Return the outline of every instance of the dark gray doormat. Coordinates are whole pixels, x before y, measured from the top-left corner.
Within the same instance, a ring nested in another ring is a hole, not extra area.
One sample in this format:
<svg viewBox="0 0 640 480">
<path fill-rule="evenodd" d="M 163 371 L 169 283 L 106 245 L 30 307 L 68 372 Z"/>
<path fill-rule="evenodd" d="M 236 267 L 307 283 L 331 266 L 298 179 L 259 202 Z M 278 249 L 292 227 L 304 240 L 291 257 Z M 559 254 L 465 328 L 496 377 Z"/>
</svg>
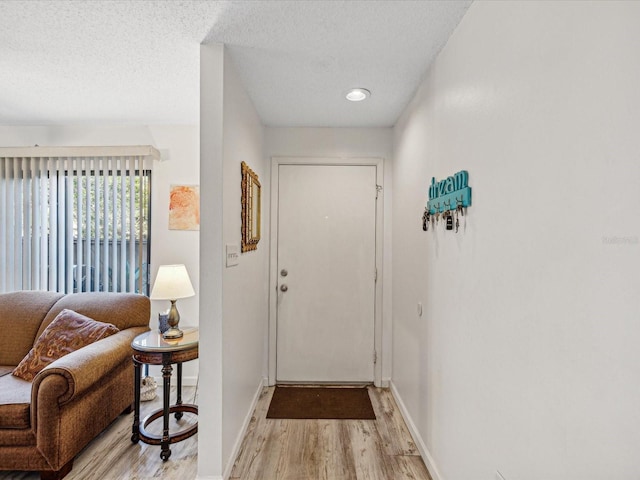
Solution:
<svg viewBox="0 0 640 480">
<path fill-rule="evenodd" d="M 353 419 L 372 420 L 376 419 L 368 392 L 366 387 L 362 388 L 318 387 L 276 386 L 267 414 L 267 418 L 276 419 Z"/>
</svg>

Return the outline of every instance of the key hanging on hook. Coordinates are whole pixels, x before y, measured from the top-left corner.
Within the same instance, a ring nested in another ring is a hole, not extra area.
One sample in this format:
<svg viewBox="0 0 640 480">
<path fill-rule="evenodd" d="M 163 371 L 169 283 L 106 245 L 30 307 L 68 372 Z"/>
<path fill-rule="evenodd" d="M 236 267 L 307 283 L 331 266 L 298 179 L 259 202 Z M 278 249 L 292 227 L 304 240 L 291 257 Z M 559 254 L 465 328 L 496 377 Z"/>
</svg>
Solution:
<svg viewBox="0 0 640 480">
<path fill-rule="evenodd" d="M 456 213 L 457 211 L 460 215 L 464 216 L 463 206 L 463 202 L 462 197 L 459 199 L 456 198 Z"/>
<path fill-rule="evenodd" d="M 453 217 L 451 211 L 447 211 L 446 214 L 446 230 L 453 230 Z"/>
</svg>

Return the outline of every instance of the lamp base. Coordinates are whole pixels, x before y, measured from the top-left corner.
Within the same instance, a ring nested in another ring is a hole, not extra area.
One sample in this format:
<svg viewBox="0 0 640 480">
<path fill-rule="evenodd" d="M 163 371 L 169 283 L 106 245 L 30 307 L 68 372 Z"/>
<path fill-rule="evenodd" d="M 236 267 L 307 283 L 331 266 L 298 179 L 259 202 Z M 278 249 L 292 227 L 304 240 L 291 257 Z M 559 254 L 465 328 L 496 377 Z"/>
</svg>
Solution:
<svg viewBox="0 0 640 480">
<path fill-rule="evenodd" d="M 172 327 L 165 331 L 162 335 L 164 339 L 175 339 L 183 337 L 183 332 L 179 329 L 176 327 Z"/>
<path fill-rule="evenodd" d="M 177 339 L 182 337 L 183 333 L 178 327 L 180 316 L 176 306 L 176 300 L 171 300 L 171 306 L 168 315 L 167 321 L 170 328 L 163 333 L 163 339 Z"/>
</svg>

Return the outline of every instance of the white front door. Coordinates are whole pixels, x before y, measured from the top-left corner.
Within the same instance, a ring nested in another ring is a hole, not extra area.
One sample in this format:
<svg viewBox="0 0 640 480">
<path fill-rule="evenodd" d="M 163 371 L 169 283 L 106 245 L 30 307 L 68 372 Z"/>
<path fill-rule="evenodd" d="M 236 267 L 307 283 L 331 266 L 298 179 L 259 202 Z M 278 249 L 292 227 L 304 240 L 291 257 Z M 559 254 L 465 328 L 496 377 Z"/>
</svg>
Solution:
<svg viewBox="0 0 640 480">
<path fill-rule="evenodd" d="M 370 382 L 374 380 L 375 282 L 376 254 L 376 165 L 278 165 L 277 323 L 276 381 L 281 382 Z"/>
</svg>

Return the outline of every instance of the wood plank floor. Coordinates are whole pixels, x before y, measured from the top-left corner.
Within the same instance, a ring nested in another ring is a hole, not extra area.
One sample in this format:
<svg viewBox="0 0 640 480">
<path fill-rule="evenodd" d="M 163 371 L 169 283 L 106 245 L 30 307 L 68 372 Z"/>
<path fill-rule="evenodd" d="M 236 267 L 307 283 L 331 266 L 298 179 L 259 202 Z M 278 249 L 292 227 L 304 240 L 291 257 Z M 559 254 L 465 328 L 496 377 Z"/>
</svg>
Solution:
<svg viewBox="0 0 640 480">
<path fill-rule="evenodd" d="M 267 419 L 266 415 L 274 388 L 263 389 L 232 470 L 231 479 L 256 480 L 432 480 L 429 475 L 389 390 L 369 387 L 369 392 L 377 419 L 373 420 L 283 420 Z"/>
<path fill-rule="evenodd" d="M 134 444 L 130 441 L 133 413 L 126 415 L 122 415 L 94 440 L 76 457 L 72 471 L 66 476 L 64 480 L 148 480 L 161 478 L 165 480 L 193 480 L 197 473 L 197 434 L 182 442 L 171 445 L 171 458 L 165 463 L 159 458 L 160 446 L 147 445 L 142 442 Z M 39 480 L 38 472 L 24 472 L 0 471 L 0 480 Z M 155 400 L 141 403 L 141 419 L 152 411 L 162 407 L 162 390 L 160 386 Z M 170 432 L 185 428 L 195 420 L 195 416 L 186 413 L 179 423 L 171 416 Z M 194 403 L 195 387 L 183 387 L 183 402 Z M 158 419 L 147 428 L 150 433 L 160 434 L 162 429 L 162 420 Z M 172 388 L 172 403 L 175 403 L 175 388 Z"/>
<path fill-rule="evenodd" d="M 389 390 L 368 387 L 377 420 L 279 420 L 265 419 L 274 388 L 270 387 L 263 390 L 232 470 L 232 480 L 431 480 Z M 120 416 L 112 425 L 85 448 L 75 460 L 73 469 L 65 480 L 187 480 L 195 479 L 197 474 L 197 435 L 171 446 L 172 454 L 168 462 L 162 462 L 159 456 L 160 446 L 130 443 L 133 414 Z M 0 471 L 0 480 L 39 480 L 39 475 L 34 472 L 12 472 Z M 154 402 L 142 402 L 142 417 L 161 406 L 161 387 Z M 186 403 L 194 403 L 195 388 L 184 387 L 183 398 Z M 186 413 L 180 424 L 180 429 L 195 419 Z M 157 434 L 162 423 L 159 419 L 148 429 Z M 179 428 L 172 416 L 172 432 Z M 176 402 L 174 389 L 171 402 Z"/>
</svg>

